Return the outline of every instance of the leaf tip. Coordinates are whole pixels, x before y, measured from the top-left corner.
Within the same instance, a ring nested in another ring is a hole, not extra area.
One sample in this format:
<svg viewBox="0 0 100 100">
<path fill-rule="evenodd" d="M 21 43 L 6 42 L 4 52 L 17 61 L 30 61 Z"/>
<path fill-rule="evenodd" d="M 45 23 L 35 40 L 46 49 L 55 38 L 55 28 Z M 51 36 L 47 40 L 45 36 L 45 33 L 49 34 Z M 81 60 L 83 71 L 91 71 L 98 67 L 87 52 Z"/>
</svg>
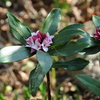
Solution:
<svg viewBox="0 0 100 100">
<path fill-rule="evenodd" d="M 81 75 L 75 75 L 76 78 L 79 78 L 77 77 Z"/>
<path fill-rule="evenodd" d="M 83 74 L 79 74 L 74 76 L 79 79 L 80 77 L 84 77 L 87 76 Z"/>
<path fill-rule="evenodd" d="M 9 12 L 7 12 L 6 15 L 8 16 L 12 13 Z"/>
</svg>

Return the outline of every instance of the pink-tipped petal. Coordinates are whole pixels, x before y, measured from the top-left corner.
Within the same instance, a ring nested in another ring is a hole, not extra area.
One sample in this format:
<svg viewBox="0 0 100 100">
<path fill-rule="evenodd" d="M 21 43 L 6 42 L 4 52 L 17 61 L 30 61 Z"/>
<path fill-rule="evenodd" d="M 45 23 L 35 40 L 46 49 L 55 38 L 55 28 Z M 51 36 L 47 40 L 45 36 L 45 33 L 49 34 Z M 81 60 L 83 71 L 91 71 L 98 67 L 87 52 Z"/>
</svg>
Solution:
<svg viewBox="0 0 100 100">
<path fill-rule="evenodd" d="M 96 28 L 96 33 L 93 33 L 93 34 L 96 39 L 100 39 L 100 29 L 98 28 Z"/>
<path fill-rule="evenodd" d="M 30 37 L 27 39 L 26 40 L 27 44 L 26 47 L 30 47 L 31 49 L 31 53 L 35 52 L 36 51 L 41 49 L 45 51 L 46 53 L 48 51 L 48 47 L 53 43 L 52 40 L 54 37 L 54 36 L 48 34 L 50 33 L 46 33 L 42 34 L 42 32 L 38 30 L 35 34 L 35 32 L 32 32 Z"/>
<path fill-rule="evenodd" d="M 31 53 L 35 52 L 36 50 L 32 48 L 31 51 Z"/>
</svg>

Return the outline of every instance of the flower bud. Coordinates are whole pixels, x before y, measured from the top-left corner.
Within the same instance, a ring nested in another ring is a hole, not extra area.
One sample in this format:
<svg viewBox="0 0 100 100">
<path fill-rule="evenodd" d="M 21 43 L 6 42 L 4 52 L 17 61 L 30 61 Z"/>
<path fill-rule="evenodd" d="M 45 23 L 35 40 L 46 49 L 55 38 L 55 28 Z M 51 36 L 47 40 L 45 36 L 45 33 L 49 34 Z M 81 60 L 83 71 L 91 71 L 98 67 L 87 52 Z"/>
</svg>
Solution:
<svg viewBox="0 0 100 100">
<path fill-rule="evenodd" d="M 93 33 L 93 34 L 96 39 L 100 39 L 100 29 L 96 28 L 96 33 Z"/>
<path fill-rule="evenodd" d="M 46 53 L 48 51 L 48 47 L 53 43 L 52 40 L 54 37 L 52 34 L 50 37 L 49 33 L 44 33 L 44 34 L 40 31 L 39 30 L 35 33 L 36 32 L 32 32 L 30 37 L 27 39 L 26 38 L 27 45 L 25 46 L 31 48 L 31 53 L 35 52 L 36 51 L 41 49 L 45 51 Z"/>
</svg>

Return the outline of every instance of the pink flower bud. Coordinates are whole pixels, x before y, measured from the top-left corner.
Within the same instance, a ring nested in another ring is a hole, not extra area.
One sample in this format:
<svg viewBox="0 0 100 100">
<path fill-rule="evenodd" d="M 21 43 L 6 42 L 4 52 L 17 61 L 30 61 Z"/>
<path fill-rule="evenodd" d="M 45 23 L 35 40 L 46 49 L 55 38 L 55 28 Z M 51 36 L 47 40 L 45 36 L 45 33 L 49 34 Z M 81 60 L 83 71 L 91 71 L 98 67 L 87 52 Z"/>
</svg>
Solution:
<svg viewBox="0 0 100 100">
<path fill-rule="evenodd" d="M 46 53 L 48 51 L 48 47 L 53 43 L 52 40 L 54 37 L 52 34 L 50 37 L 49 33 L 46 33 L 42 34 L 42 32 L 38 30 L 36 33 L 32 32 L 30 37 L 27 39 L 26 38 L 27 45 L 25 46 L 31 48 L 31 53 L 35 52 L 36 51 L 41 49 L 45 51 Z"/>
<path fill-rule="evenodd" d="M 96 33 L 93 33 L 93 34 L 96 39 L 100 39 L 100 29 L 96 28 Z"/>
</svg>

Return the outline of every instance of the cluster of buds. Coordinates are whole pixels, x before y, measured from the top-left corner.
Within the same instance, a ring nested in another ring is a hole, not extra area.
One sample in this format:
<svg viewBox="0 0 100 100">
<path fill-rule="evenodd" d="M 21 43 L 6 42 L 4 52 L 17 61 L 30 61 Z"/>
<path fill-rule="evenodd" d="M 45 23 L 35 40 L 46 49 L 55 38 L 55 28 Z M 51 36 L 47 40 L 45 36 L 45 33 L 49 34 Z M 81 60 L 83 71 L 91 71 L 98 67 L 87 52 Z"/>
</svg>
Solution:
<svg viewBox="0 0 100 100">
<path fill-rule="evenodd" d="M 35 52 L 36 51 L 41 49 L 45 51 L 46 53 L 48 51 L 48 47 L 53 43 L 52 40 L 52 39 L 55 37 L 51 35 L 50 37 L 49 33 L 44 33 L 44 34 L 40 31 L 39 30 L 35 33 L 36 32 L 32 32 L 30 37 L 27 39 L 26 38 L 27 45 L 25 46 L 31 48 L 31 53 Z"/>
<path fill-rule="evenodd" d="M 96 39 L 100 39 L 100 29 L 96 28 L 96 33 L 93 34 Z"/>
</svg>

